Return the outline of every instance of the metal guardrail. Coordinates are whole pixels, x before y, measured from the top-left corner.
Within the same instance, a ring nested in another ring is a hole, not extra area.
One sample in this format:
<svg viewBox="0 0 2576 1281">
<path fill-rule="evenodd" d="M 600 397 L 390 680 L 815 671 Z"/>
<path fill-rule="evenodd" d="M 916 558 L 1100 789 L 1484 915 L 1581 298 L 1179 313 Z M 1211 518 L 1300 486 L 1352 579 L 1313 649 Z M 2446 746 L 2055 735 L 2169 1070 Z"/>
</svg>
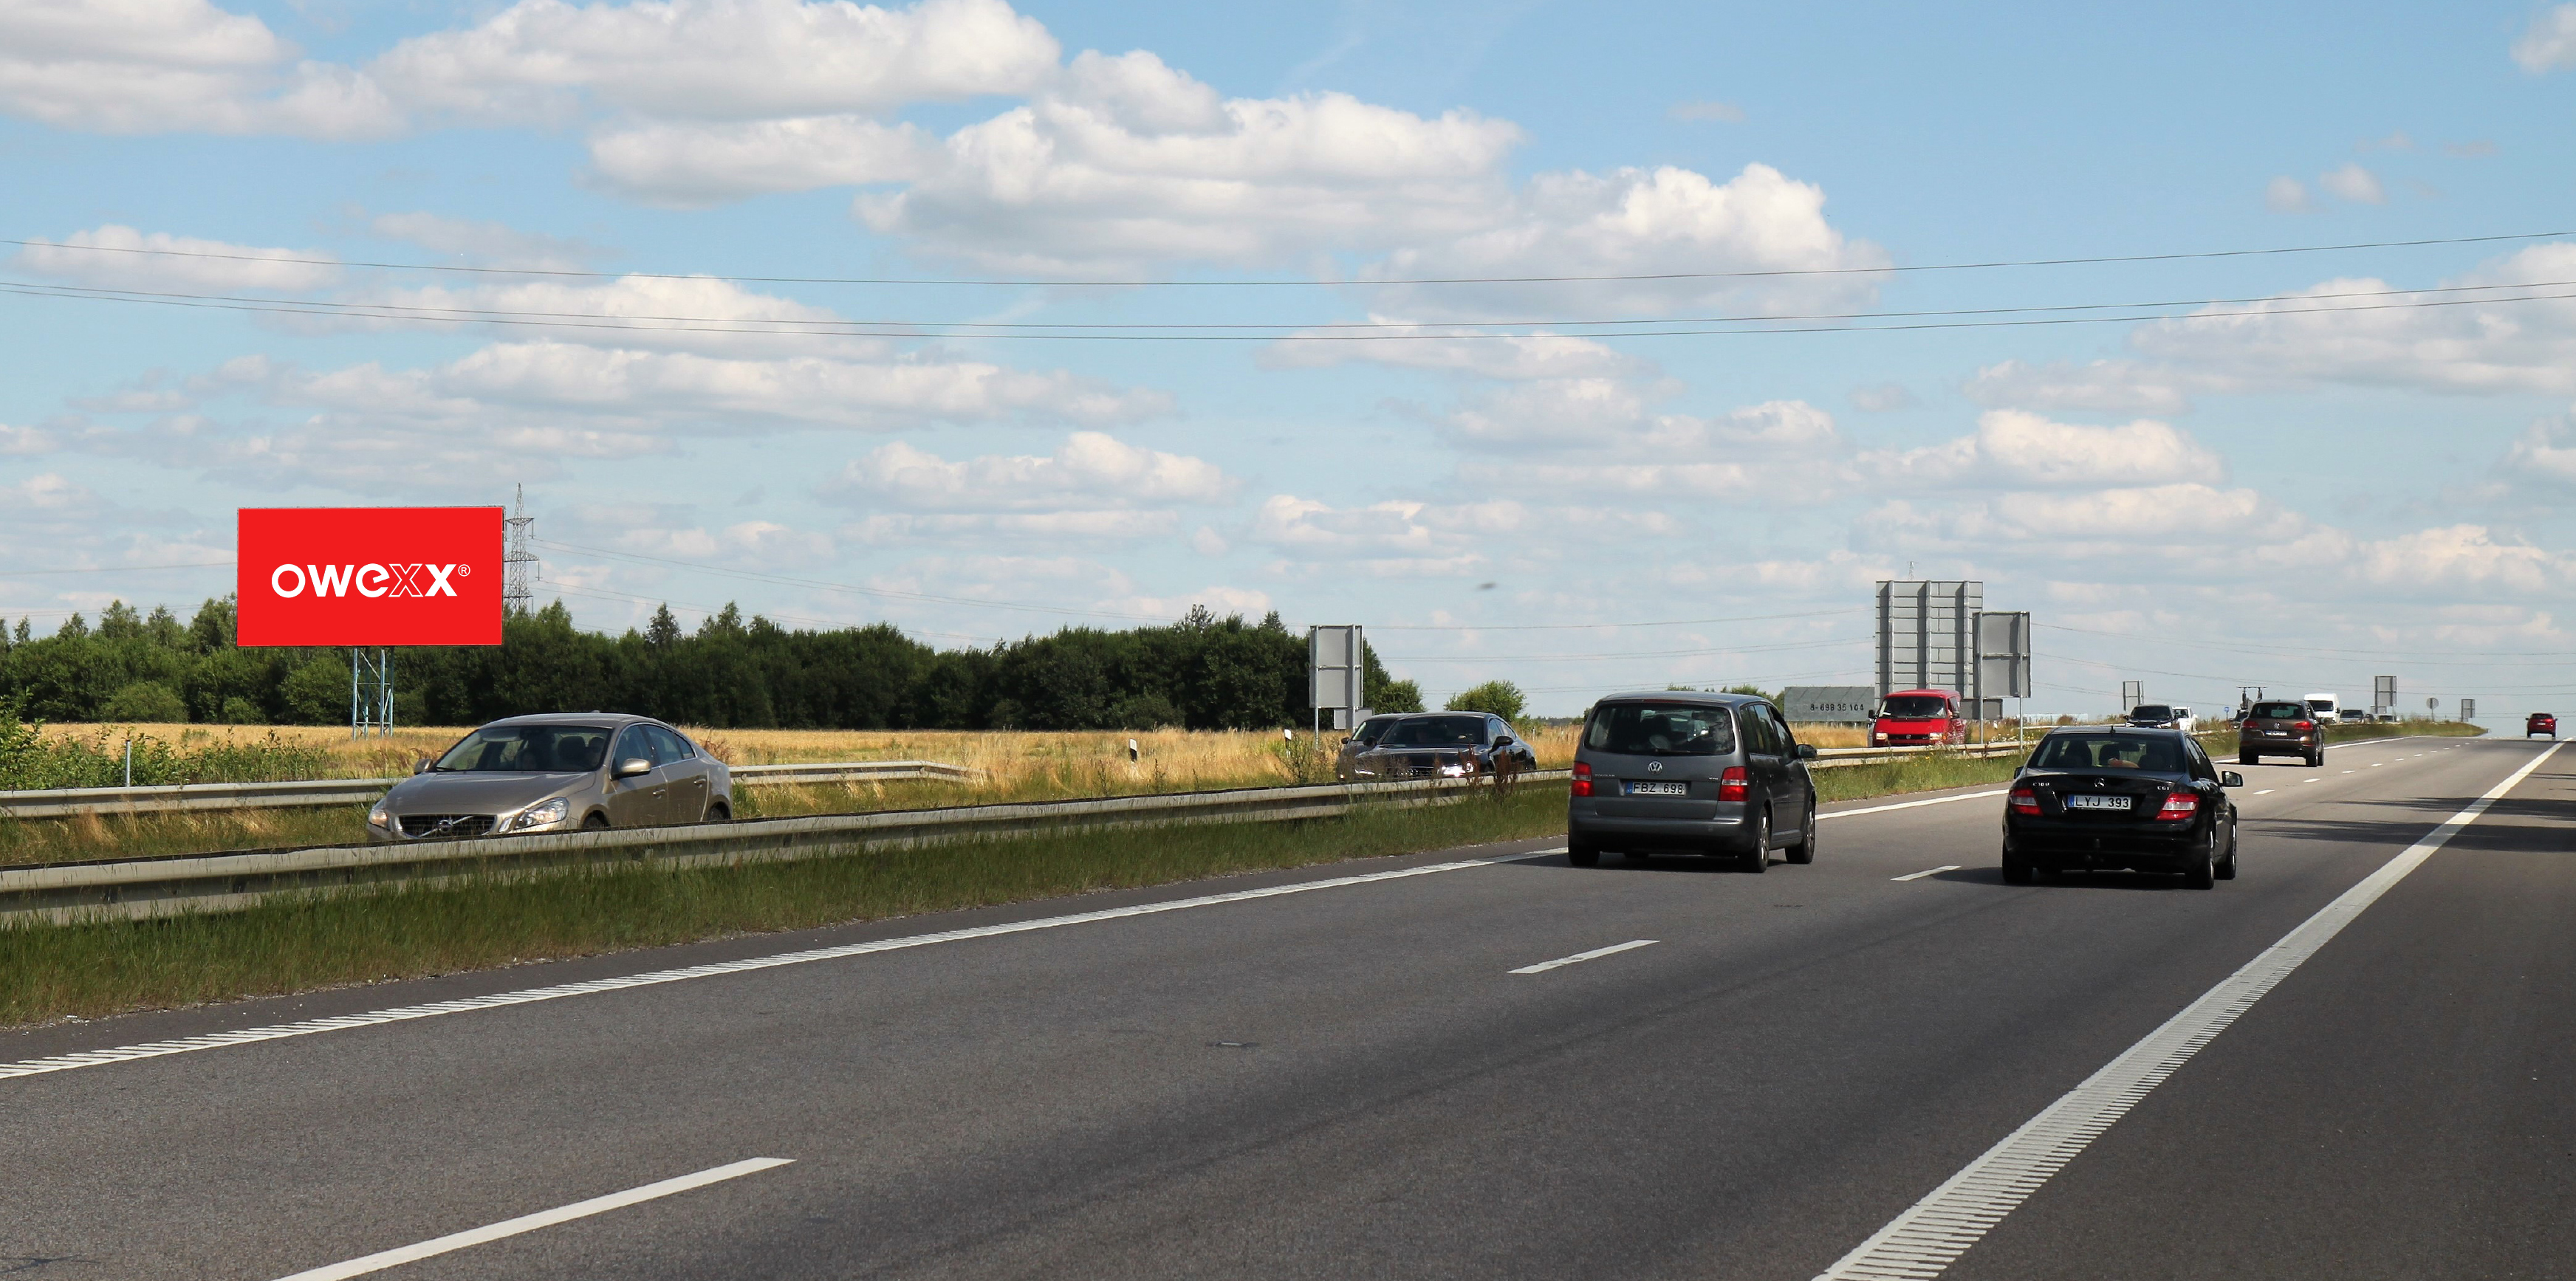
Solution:
<svg viewBox="0 0 2576 1281">
<path fill-rule="evenodd" d="M 1439 779 L 1252 789 L 801 817 L 714 824 L 403 843 L 231 852 L 0 868 L 0 921 L 139 918 L 188 912 L 239 910 L 278 894 L 435 881 L 465 875 L 524 873 L 626 863 L 681 867 L 787 860 L 975 838 L 1130 826 L 1237 821 L 1277 821 L 1338 815 L 1361 803 L 1432 804 L 1460 799 L 1490 779 Z M 41 804 L 119 811 L 140 792 L 159 808 L 244 808 L 263 805 L 358 803 L 398 780 L 343 780 L 331 782 L 0 793 L 0 806 L 13 797 L 42 796 Z M 825 782 L 914 777 L 967 778 L 972 770 L 933 762 L 906 761 L 738 767 L 737 780 L 753 783 Z M 1818 768 L 1872 764 L 1946 749 L 1864 749 L 1820 750 Z M 2026 743 L 1947 749 L 1949 755 L 1998 756 L 2021 751 Z M 1540 770 L 1516 776 L 1530 782 L 1564 780 L 1568 770 Z M 34 816 L 17 804 L 0 812 Z"/>
<path fill-rule="evenodd" d="M 370 804 L 403 779 L 371 778 L 252 783 L 0 791 L 0 818 L 30 819 L 68 817 L 86 813 L 109 815 Z M 924 779 L 970 780 L 977 772 L 966 767 L 931 761 L 879 761 L 869 762 L 737 766 L 730 770 L 736 783 L 759 785 Z"/>
<path fill-rule="evenodd" d="M 403 779 L 375 778 L 252 783 L 0 791 L 0 819 L 64 818 L 85 814 L 113 815 L 369 804 Z M 918 779 L 971 780 L 979 773 L 968 767 L 933 761 L 908 760 L 733 766 L 730 771 L 735 783 L 751 785 L 840 783 Z M 1964 756 L 1994 756 L 2022 750 L 2028 746 L 2006 743 L 1983 747 L 1826 748 L 1819 751 L 1818 767 L 1881 762 L 1942 751 Z"/>
<path fill-rule="evenodd" d="M 531 873 L 637 863 L 666 868 L 782 861 L 969 839 L 1149 825 L 1282 820 L 1336 816 L 1364 803 L 1420 806 L 1464 799 L 1485 780 L 1446 779 L 1105 798 L 446 841 L 274 850 L 0 868 L 0 921 L 124 919 L 242 909 L 281 894 L 434 882 L 460 876 Z M 1563 780 L 1567 770 L 1524 772 L 1525 782 Z"/>
</svg>

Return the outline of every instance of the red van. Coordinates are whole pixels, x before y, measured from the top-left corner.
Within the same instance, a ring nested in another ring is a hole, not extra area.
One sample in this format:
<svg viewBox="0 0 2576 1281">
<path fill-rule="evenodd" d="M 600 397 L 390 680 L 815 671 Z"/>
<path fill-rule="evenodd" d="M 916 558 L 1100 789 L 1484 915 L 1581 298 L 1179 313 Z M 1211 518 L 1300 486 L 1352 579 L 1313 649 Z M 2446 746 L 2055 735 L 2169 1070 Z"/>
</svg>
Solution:
<svg viewBox="0 0 2576 1281">
<path fill-rule="evenodd" d="M 1920 689 L 1891 692 L 1882 700 L 1871 730 L 1871 746 L 1959 745 L 1966 741 L 1966 726 L 1960 707 L 1960 695 L 1946 690 Z"/>
</svg>

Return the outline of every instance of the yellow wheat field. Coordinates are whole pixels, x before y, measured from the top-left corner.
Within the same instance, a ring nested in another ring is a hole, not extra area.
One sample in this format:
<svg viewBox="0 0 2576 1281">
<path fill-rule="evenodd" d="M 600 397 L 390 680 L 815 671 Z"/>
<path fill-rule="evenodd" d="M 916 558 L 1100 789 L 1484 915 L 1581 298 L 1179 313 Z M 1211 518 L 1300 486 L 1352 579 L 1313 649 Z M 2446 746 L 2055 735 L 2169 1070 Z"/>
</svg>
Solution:
<svg viewBox="0 0 2576 1281">
<path fill-rule="evenodd" d="M 1139 765 L 1158 766 L 1168 777 L 1204 780 L 1212 786 L 1287 774 L 1279 731 L 1115 731 L 791 730 L 682 728 L 729 765 L 915 759 L 963 765 L 984 771 L 998 782 L 1032 774 L 1128 763 L 1127 744 L 1135 741 Z M 388 735 L 353 739 L 345 728 L 325 726 L 216 726 L 189 724 L 54 724 L 43 727 L 46 736 L 82 740 L 111 751 L 125 737 L 151 737 L 182 747 L 221 741 L 258 742 L 269 737 L 328 750 L 340 777 L 367 777 L 406 774 L 418 760 L 444 750 L 469 731 L 464 727 L 404 727 Z M 1526 732 L 1544 767 L 1562 767 L 1571 761 L 1578 727 L 1570 725 L 1531 725 Z M 1799 741 L 1822 747 L 1865 746 L 1865 732 L 1856 726 L 1796 726 Z M 1327 732 L 1323 745 L 1337 744 L 1340 735 Z M 1299 729 L 1298 747 L 1311 735 Z"/>
</svg>

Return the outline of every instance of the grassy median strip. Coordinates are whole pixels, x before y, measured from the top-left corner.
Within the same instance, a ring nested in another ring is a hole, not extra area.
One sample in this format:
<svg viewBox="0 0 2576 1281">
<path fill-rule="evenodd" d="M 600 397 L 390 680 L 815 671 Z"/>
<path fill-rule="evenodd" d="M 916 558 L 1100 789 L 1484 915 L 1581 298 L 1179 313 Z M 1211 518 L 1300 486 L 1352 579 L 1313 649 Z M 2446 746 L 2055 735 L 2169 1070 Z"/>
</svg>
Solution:
<svg viewBox="0 0 2576 1281">
<path fill-rule="evenodd" d="M 1482 792 L 1455 804 L 1414 808 L 1372 805 L 1335 819 L 1177 826 L 991 840 L 725 868 L 660 869 L 628 865 L 597 871 L 481 879 L 363 893 L 301 895 L 235 913 L 66 926 L 30 925 L 0 929 L 0 1025 L 196 1004 L 854 921 L 871 920 L 1551 834 L 1564 830 L 1564 787 L 1530 784 L 1503 798 Z"/>
</svg>

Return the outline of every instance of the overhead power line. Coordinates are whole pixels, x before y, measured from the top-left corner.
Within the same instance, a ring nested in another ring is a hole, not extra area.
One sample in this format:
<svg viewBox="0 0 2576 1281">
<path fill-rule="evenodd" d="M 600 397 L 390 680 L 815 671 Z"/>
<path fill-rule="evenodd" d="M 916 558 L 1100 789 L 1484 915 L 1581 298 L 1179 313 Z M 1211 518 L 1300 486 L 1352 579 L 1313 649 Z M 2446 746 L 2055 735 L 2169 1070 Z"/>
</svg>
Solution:
<svg viewBox="0 0 2576 1281">
<path fill-rule="evenodd" d="M 2576 231 L 2541 232 L 2226 250 L 1991 260 L 1865 267 L 1749 269 L 1719 271 L 1560 275 L 1407 277 L 1343 281 L 1294 278 L 1101 280 L 1026 278 L 843 277 L 653 272 L 614 272 L 557 268 L 530 268 L 356 260 L 200 250 L 69 244 L 42 240 L 0 238 L 0 243 L 41 250 L 237 261 L 266 264 L 548 278 L 713 280 L 734 283 L 946 287 L 1068 287 L 1187 288 L 1590 283 L 1865 275 L 2184 261 L 2539 240 L 2576 235 Z"/>
<path fill-rule="evenodd" d="M 233 568 L 235 561 L 196 562 L 155 565 L 95 567 L 85 568 L 24 569 L 0 565 L 0 578 L 42 575 L 83 575 L 204 568 Z"/>
<path fill-rule="evenodd" d="M 926 338 L 956 328 L 981 327 L 966 337 L 1028 341 L 1297 343 L 1512 340 L 1553 335 L 1550 329 L 1582 326 L 1731 325 L 1737 328 L 1595 328 L 1585 337 L 1620 338 L 1883 332 L 2207 320 L 2503 304 L 2576 298 L 2571 292 L 2471 297 L 2426 297 L 2422 295 L 2571 288 L 2572 280 L 2305 295 L 2278 295 L 2202 301 L 2061 304 L 1937 311 L 1899 311 L 1531 322 L 1507 322 L 1523 328 L 1459 333 L 1464 326 L 1354 322 L 1342 325 L 1154 323 L 1086 325 L 1032 322 L 841 321 L 649 316 L 597 313 L 418 307 L 402 304 L 116 289 L 0 279 L 0 293 L 31 297 L 419 324 L 477 324 L 523 328 L 847 338 Z M 2280 301 L 2404 298 L 2412 300 L 2316 306 L 2260 305 Z M 1810 320 L 1895 320 L 1893 324 L 1782 324 Z M 2078 311 L 2111 311 L 2111 315 L 2066 315 Z"/>
<path fill-rule="evenodd" d="M 540 545 L 556 549 L 648 563 L 674 566 L 711 574 L 876 597 L 1082 617 L 1100 617 L 1167 623 L 1174 620 L 1161 616 L 966 598 L 874 588 L 747 570 L 734 569 L 646 554 L 589 547 L 538 539 Z"/>
</svg>

